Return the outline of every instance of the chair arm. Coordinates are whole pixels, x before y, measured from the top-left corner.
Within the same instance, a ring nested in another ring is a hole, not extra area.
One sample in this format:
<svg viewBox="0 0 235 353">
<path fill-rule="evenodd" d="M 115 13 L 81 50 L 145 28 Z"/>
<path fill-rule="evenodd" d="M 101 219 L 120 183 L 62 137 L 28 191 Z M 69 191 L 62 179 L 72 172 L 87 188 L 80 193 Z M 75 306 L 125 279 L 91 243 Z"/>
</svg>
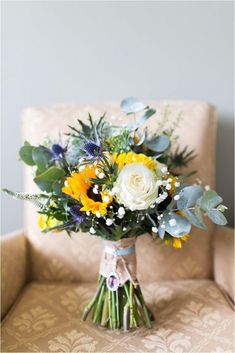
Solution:
<svg viewBox="0 0 235 353">
<path fill-rule="evenodd" d="M 26 281 L 26 272 L 27 258 L 26 239 L 21 229 L 16 232 L 2 236 L 1 239 L 1 273 L 2 277 L 1 294 L 2 299 L 1 308 L 1 318 L 3 318 L 6 314 L 15 301 L 20 291 L 24 285 Z"/>
<path fill-rule="evenodd" d="M 221 227 L 217 226 L 216 229 L 214 239 L 214 278 L 218 285 L 229 295 L 230 299 L 234 302 L 234 285 L 235 281 L 234 274 L 234 229 L 227 227 Z"/>
</svg>

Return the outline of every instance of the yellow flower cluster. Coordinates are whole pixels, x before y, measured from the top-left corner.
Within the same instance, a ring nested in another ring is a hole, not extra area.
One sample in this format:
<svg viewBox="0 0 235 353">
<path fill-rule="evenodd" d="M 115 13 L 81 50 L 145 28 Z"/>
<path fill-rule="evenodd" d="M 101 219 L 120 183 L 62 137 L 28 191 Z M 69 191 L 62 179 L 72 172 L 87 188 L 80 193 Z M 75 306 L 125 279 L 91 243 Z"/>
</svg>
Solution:
<svg viewBox="0 0 235 353">
<path fill-rule="evenodd" d="M 150 157 L 146 156 L 143 154 L 137 154 L 133 152 L 130 152 L 126 153 L 122 153 L 118 155 L 115 153 L 113 156 L 113 160 L 118 166 L 120 171 L 125 165 L 133 163 L 141 163 L 145 165 L 151 170 L 152 170 L 156 169 L 157 165 L 157 162 Z"/>
<path fill-rule="evenodd" d="M 39 218 L 38 219 L 38 224 L 39 228 L 43 230 L 48 228 L 52 228 L 57 226 L 61 224 L 61 221 L 57 220 L 58 219 L 51 217 L 46 216 L 48 215 L 40 214 Z"/>
</svg>

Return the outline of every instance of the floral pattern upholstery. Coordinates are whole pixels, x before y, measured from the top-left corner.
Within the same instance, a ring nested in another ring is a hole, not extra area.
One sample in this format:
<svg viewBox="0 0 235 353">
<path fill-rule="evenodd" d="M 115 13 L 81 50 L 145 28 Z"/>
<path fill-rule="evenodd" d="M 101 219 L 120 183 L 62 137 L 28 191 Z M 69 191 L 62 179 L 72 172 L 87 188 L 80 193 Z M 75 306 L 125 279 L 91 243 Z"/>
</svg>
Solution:
<svg viewBox="0 0 235 353">
<path fill-rule="evenodd" d="M 150 330 L 143 328 L 127 333 L 117 331 L 113 332 L 93 325 L 89 319 L 85 322 L 81 322 L 82 309 L 94 294 L 96 277 L 98 273 L 103 242 L 98 238 L 82 234 L 74 235 L 71 240 L 65 233 L 42 235 L 37 227 L 37 214 L 32 206 L 28 203 L 25 209 L 25 236 L 21 233 L 14 242 L 10 239 L 3 243 L 2 256 L 3 299 L 2 304 L 3 314 L 7 313 L 2 323 L 2 351 L 9 352 L 155 352 L 160 353 L 233 352 L 234 313 L 226 298 L 215 282 L 208 279 L 213 276 L 212 241 L 214 227 L 210 225 L 207 233 L 193 229 L 191 240 L 185 243 L 183 249 L 176 250 L 161 244 L 156 244 L 147 234 L 137 239 L 137 263 L 138 277 L 141 282 L 145 298 L 155 316 L 154 327 Z M 216 130 L 215 111 L 213 107 L 203 102 L 174 102 L 151 102 L 150 105 L 156 108 L 158 118 L 162 114 L 167 103 L 169 103 L 172 111 L 171 118 L 183 111 L 184 122 L 179 130 L 179 142 L 197 150 L 197 157 L 191 165 L 191 169 L 200 169 L 199 176 L 204 184 L 214 185 L 215 155 L 215 136 Z M 62 105 L 48 108 L 29 108 L 23 114 L 23 138 L 37 144 L 48 134 L 52 139 L 69 124 L 74 123 L 78 117 L 85 120 L 89 111 L 96 118 L 106 110 L 108 119 L 113 115 L 118 116 L 119 110 L 116 104 L 72 106 Z M 231 291 L 234 286 L 230 275 L 224 279 L 224 272 L 227 272 L 227 257 L 214 259 L 216 278 L 225 289 Z M 24 188 L 30 192 L 36 189 L 32 181 L 31 169 L 27 168 Z M 228 250 L 215 247 L 216 253 L 226 255 Z M 22 289 L 26 281 L 27 273 L 31 282 Z M 150 120 L 152 125 L 156 124 L 157 120 Z M 230 265 L 230 274 L 234 271 Z"/>
<path fill-rule="evenodd" d="M 228 304 L 225 298 L 214 282 L 209 280 L 182 280 L 175 281 L 143 284 L 143 290 L 146 300 L 153 311 L 155 316 L 155 322 L 151 330 L 143 328 L 127 333 L 119 331 L 111 331 L 94 326 L 89 319 L 85 322 L 81 322 L 81 314 L 84 306 L 94 294 L 95 284 L 49 283 L 39 283 L 33 282 L 27 286 L 15 305 L 4 319 L 2 327 L 2 350 L 8 352 L 156 352 L 160 353 L 207 352 L 233 352 L 233 335 L 234 329 L 233 310 Z"/>
</svg>

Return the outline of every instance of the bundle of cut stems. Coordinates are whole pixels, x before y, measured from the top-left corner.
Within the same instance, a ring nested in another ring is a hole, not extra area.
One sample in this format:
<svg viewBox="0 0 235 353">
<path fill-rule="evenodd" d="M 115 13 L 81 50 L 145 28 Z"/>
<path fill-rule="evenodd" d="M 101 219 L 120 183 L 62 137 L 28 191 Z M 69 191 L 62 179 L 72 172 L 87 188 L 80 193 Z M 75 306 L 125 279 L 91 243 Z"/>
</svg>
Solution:
<svg viewBox="0 0 235 353">
<path fill-rule="evenodd" d="M 146 304 L 139 284 L 135 285 L 130 281 L 127 281 L 124 285 L 119 287 L 116 291 L 111 291 L 107 286 L 105 277 L 100 274 L 98 281 L 97 290 L 95 295 L 88 305 L 85 308 L 82 318 L 85 321 L 89 313 L 91 313 L 93 323 L 106 327 L 112 330 L 123 328 L 125 332 L 132 328 L 137 328 L 142 324 L 148 328 L 152 327 L 153 316 Z"/>
</svg>

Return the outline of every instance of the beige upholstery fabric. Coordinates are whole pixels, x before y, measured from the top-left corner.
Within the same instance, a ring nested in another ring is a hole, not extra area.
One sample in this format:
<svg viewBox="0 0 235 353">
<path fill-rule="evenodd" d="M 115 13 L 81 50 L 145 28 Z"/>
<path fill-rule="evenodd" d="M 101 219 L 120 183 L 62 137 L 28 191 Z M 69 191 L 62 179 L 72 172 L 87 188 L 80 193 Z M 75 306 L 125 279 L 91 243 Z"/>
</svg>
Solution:
<svg viewBox="0 0 235 353">
<path fill-rule="evenodd" d="M 234 293 L 235 274 L 234 267 L 234 229 L 226 227 L 222 228 L 223 227 L 217 227 L 215 234 L 214 241 L 214 276 L 215 280 L 229 295 L 231 299 L 235 302 Z"/>
<path fill-rule="evenodd" d="M 99 238 L 86 235 L 75 235 L 72 240 L 65 234 L 42 235 L 37 226 L 37 214 L 31 205 L 27 203 L 25 217 L 26 229 L 30 242 L 30 246 L 32 278 L 43 280 L 60 280 L 95 281 L 98 272 L 101 253 L 101 242 Z M 142 236 L 137 241 L 138 276 L 141 281 L 156 281 L 166 279 L 201 278 L 209 278 L 212 274 L 211 234 L 214 227 L 210 224 L 208 232 L 193 229 L 192 237 L 180 251 L 153 242 L 149 236 Z M 214 185 L 215 152 L 215 135 L 216 127 L 214 107 L 202 102 L 183 102 L 174 101 L 170 102 L 149 102 L 149 104 L 157 109 L 157 115 L 149 119 L 148 123 L 153 132 L 168 103 L 172 112 L 171 119 L 182 113 L 184 119 L 179 129 L 180 141 L 181 146 L 188 145 L 196 150 L 197 158 L 190 164 L 190 170 L 196 169 L 200 170 L 199 176 L 204 184 Z M 29 141 L 33 144 L 39 144 L 48 135 L 52 138 L 57 138 L 59 131 L 68 131 L 67 124 L 74 125 L 78 117 L 83 120 L 87 119 L 88 111 L 96 119 L 106 111 L 108 120 L 112 115 L 120 116 L 120 108 L 114 104 L 101 104 L 99 105 L 61 106 L 42 108 L 29 108 L 23 114 L 23 129 L 24 139 Z M 26 187 L 27 191 L 37 190 L 32 181 L 32 170 L 27 167 L 26 180 Z"/>
<path fill-rule="evenodd" d="M 207 352 L 233 352 L 233 311 L 214 282 L 207 280 L 186 280 L 182 281 L 150 283 L 143 286 L 143 291 L 146 299 L 154 313 L 156 319 L 151 330 L 143 328 L 127 333 L 117 331 L 113 332 L 93 325 L 89 318 L 84 324 L 80 318 L 83 307 L 92 296 L 95 290 L 95 285 L 91 284 L 33 283 L 27 286 L 14 307 L 9 313 L 3 322 L 2 329 L 2 350 L 8 352 L 156 352 L 160 353 Z"/>
<path fill-rule="evenodd" d="M 19 231 L 2 237 L 1 242 L 1 318 L 5 315 L 18 296 L 20 291 L 25 284 L 26 278 L 26 264 L 27 260 L 26 251 L 26 239 L 24 236 L 22 231 Z"/>
</svg>

